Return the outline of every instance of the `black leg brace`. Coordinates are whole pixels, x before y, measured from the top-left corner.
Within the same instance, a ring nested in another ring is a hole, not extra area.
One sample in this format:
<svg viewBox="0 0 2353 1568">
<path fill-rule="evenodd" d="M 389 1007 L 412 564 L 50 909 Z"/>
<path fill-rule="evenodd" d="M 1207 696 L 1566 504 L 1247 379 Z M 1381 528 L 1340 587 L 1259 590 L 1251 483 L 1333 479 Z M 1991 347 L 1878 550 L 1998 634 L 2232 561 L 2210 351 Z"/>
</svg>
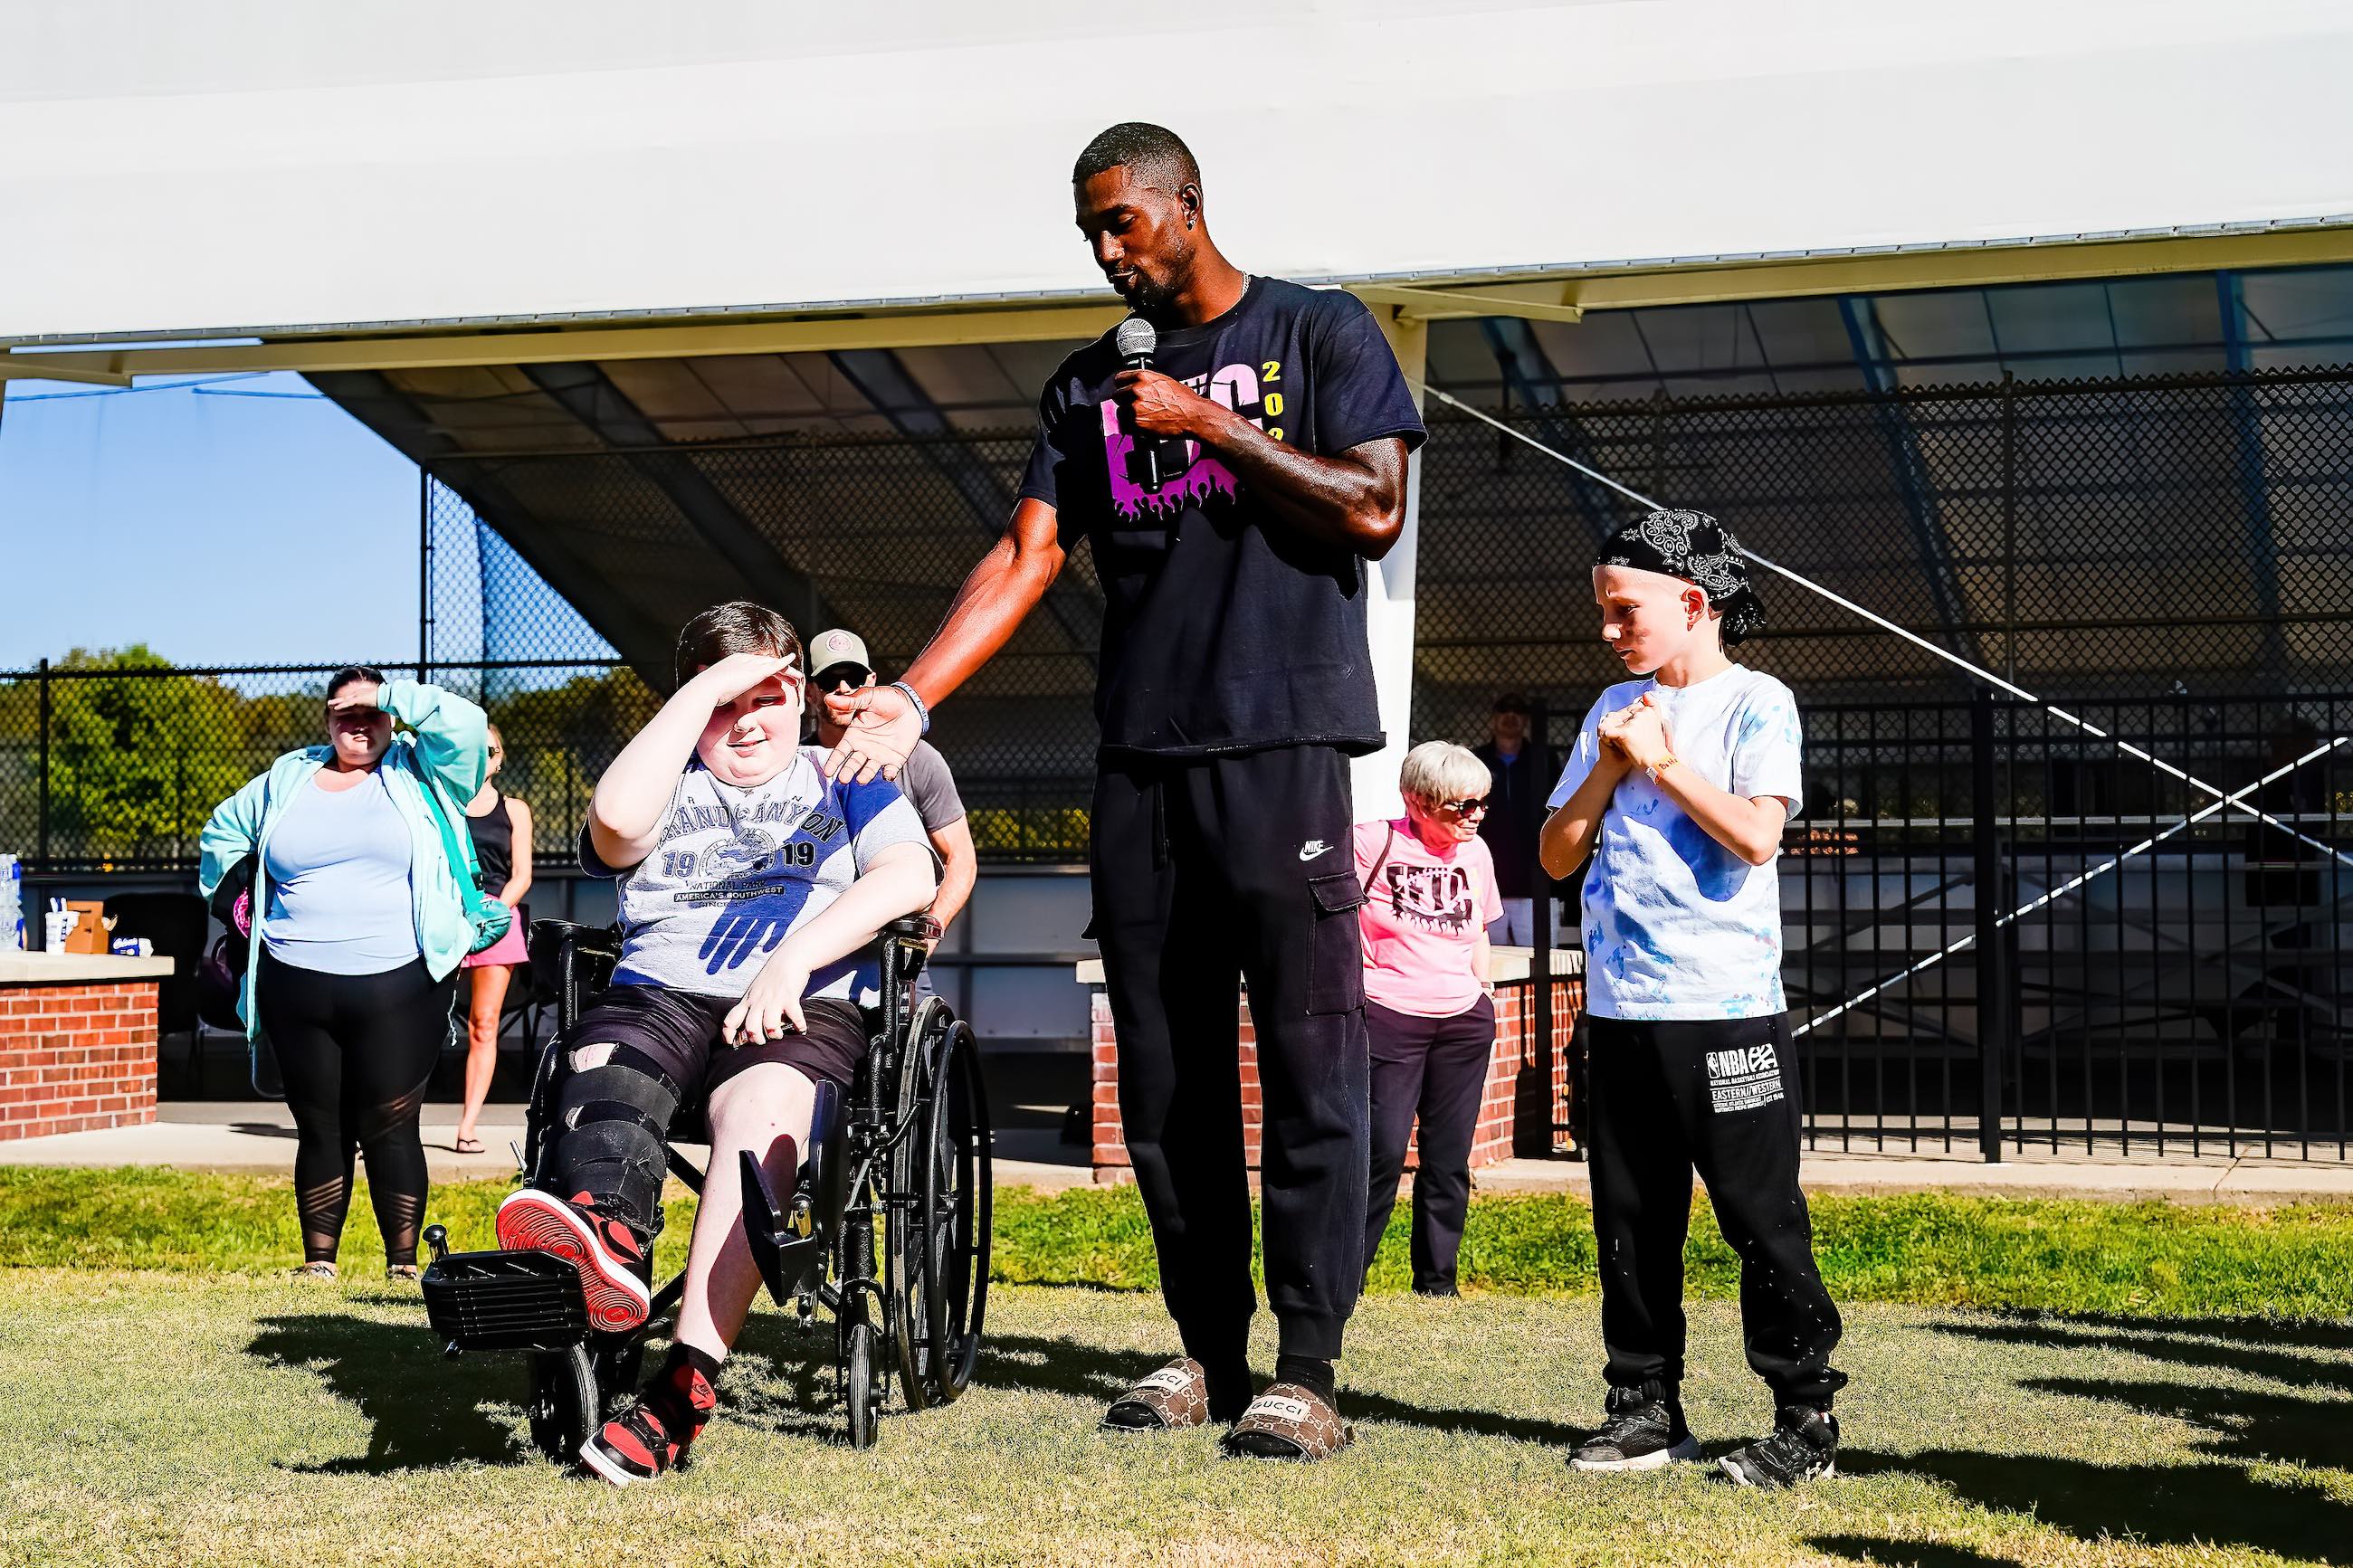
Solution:
<svg viewBox="0 0 2353 1568">
<path fill-rule="evenodd" d="M 659 1197 L 666 1173 L 667 1131 L 681 1102 L 681 1089 L 657 1058 L 631 1046 L 616 1044 L 604 1065 L 566 1072 L 556 1087 L 545 1189 L 567 1199 L 586 1192 L 606 1211 L 650 1239 L 663 1227 Z M 567 1057 L 602 1043 L 593 1041 L 567 1050 Z"/>
</svg>

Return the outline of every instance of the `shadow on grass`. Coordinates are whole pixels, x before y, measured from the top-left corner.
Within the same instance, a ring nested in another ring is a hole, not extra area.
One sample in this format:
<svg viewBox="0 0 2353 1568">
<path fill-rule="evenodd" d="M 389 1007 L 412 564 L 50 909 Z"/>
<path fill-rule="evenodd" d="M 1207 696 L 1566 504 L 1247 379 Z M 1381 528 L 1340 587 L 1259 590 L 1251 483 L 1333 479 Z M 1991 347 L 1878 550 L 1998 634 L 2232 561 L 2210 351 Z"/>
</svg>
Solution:
<svg viewBox="0 0 2353 1568">
<path fill-rule="evenodd" d="M 415 1323 L 388 1323 L 337 1312 L 265 1318 L 247 1352 L 269 1363 L 314 1372 L 335 1397 L 353 1405 L 373 1426 L 365 1455 L 285 1468 L 320 1474 L 378 1474 L 468 1462 L 504 1463 L 533 1456 L 512 1425 L 512 1411 L 522 1395 L 524 1374 L 521 1357 L 471 1357 L 461 1366 L 448 1363 L 432 1334 Z M 491 1404 L 508 1413 L 496 1417 L 484 1408 L 485 1368 L 496 1364 L 495 1384 L 512 1391 L 512 1401 Z"/>
<path fill-rule="evenodd" d="M 1107 1405 L 1139 1381 L 1167 1363 L 1167 1354 L 1108 1350 L 1061 1337 L 991 1335 L 983 1346 L 975 1373 L 976 1385 L 1053 1393 Z M 1344 1413 L 1351 1421 L 1396 1423 L 1450 1432 L 1465 1432 L 1558 1447 L 1574 1444 L 1585 1435 L 1581 1430 L 1547 1420 L 1509 1415 L 1487 1410 L 1424 1406 L 1344 1385 L 1340 1394 Z"/>
<path fill-rule="evenodd" d="M 732 1352 L 722 1385 L 725 1417 L 754 1429 L 843 1444 L 848 1441 L 846 1418 L 839 1399 L 835 1320 L 824 1313 L 806 1330 L 783 1313 L 754 1312 Z M 905 1412 L 894 1381 L 883 1411 L 884 1419 Z"/>
<path fill-rule="evenodd" d="M 2053 1456 L 1936 1450 L 1903 1456 L 1842 1448 L 1838 1458 L 1841 1474 L 1915 1474 L 1938 1480 L 1962 1500 L 1981 1507 L 2027 1514 L 2086 1542 L 2128 1536 L 2144 1544 L 2242 1546 L 2330 1564 L 2353 1561 L 2353 1509 L 2315 1487 L 2263 1481 L 2232 1465 L 2106 1465 Z"/>
<path fill-rule="evenodd" d="M 1986 1342 L 2058 1349 L 2079 1348 L 2122 1351 L 2202 1371 L 2222 1368 L 2272 1380 L 2353 1390 L 2353 1364 L 2324 1352 L 2353 1350 L 2353 1325 L 2312 1322 L 2284 1323 L 2242 1319 L 2147 1319 L 2091 1315 L 2070 1317 L 2036 1315 L 1989 1321 L 1939 1323 L 1938 1332 Z M 2282 1347 L 2302 1347 L 2325 1353 L 2303 1354 Z"/>
<path fill-rule="evenodd" d="M 1827 1535 L 1809 1538 L 1805 1544 L 1824 1554 L 1890 1568 L 2023 1568 L 2014 1559 L 1990 1555 L 1965 1546 L 1854 1535 Z"/>
</svg>

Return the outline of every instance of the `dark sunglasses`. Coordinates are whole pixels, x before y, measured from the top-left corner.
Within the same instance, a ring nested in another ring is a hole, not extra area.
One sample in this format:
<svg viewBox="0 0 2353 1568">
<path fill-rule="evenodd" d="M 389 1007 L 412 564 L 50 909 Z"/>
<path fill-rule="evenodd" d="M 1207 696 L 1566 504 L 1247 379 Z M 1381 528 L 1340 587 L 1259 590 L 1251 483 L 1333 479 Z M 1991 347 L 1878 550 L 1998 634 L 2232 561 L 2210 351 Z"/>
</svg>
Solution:
<svg viewBox="0 0 2353 1568">
<path fill-rule="evenodd" d="M 1457 800 L 1440 802 L 1443 808 L 1455 815 L 1464 816 L 1483 814 L 1487 811 L 1489 803 L 1485 797 L 1474 797 Z"/>
</svg>

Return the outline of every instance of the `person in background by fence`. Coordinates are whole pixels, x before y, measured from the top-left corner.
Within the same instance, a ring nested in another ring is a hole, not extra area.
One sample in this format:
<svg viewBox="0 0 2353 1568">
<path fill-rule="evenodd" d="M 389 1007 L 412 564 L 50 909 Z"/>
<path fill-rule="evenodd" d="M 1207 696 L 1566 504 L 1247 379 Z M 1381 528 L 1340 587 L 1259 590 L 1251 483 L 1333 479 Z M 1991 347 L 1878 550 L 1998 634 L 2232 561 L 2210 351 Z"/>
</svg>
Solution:
<svg viewBox="0 0 2353 1568">
<path fill-rule="evenodd" d="M 1360 916 L 1370 1049 L 1372 1153 L 1365 1259 L 1368 1274 L 1390 1216 L 1417 1116 L 1420 1129 L 1409 1247 L 1414 1290 L 1428 1297 L 1457 1295 L 1456 1266 L 1470 1191 L 1469 1159 L 1496 1033 L 1486 925 L 1499 911 L 1494 865 L 1477 828 L 1487 804 L 1487 768 L 1471 751 L 1435 740 L 1413 748 L 1403 762 L 1399 783 L 1405 817 L 1356 825 L 1355 865 L 1366 894 Z"/>
<path fill-rule="evenodd" d="M 1725 653 L 1764 621 L 1734 540 L 1704 513 L 1656 510 L 1619 529 L 1603 542 L 1593 574 L 1605 639 L 1636 679 L 1609 686 L 1588 713 L 1555 793 L 1542 843 L 1546 870 L 1566 877 L 1592 857 L 1582 891 L 1592 1106 L 1589 1157 L 1606 1351 L 1607 1423 L 1575 1451 L 1579 1470 L 1641 1470 L 1699 1456 L 1678 1398 L 1684 1353 L 1683 1259 L 1694 1166 L 1706 1186 L 1718 1226 L 1741 1261 L 1741 1314 L 1748 1363 L 1775 1395 L 1775 1430 L 1718 1462 L 1741 1485 L 1781 1487 L 1831 1472 L 1839 1434 L 1831 1398 L 1847 1379 L 1829 1364 L 1842 1326 L 1814 1261 L 1807 1204 L 1799 1184 L 1799 1091 L 1781 980 L 1781 912 L 1775 863 L 1785 822 L 1801 805 L 1801 736 L 1795 700 L 1781 681 L 1735 664 Z"/>
<path fill-rule="evenodd" d="M 476 1125 L 495 1074 L 498 1037 L 514 969 L 528 961 L 528 940 L 521 905 L 533 880 L 533 822 L 526 802 L 501 794 L 493 784 L 504 763 L 503 739 L 496 725 L 488 726 L 487 769 L 480 791 L 466 805 L 466 825 L 473 844 L 484 888 L 517 914 L 503 936 L 489 948 L 467 956 L 460 966 L 470 973 L 467 1059 L 464 1076 L 464 1100 L 453 1146 L 458 1153 L 483 1152 Z"/>
<path fill-rule="evenodd" d="M 295 1273 L 330 1279 L 352 1192 L 354 1152 L 363 1152 L 391 1278 L 411 1278 L 428 1187 L 417 1114 L 451 1024 L 455 973 L 474 932 L 428 790 L 448 804 L 472 799 L 485 777 L 487 719 L 479 706 L 443 689 L 355 665 L 330 679 L 324 713 L 329 743 L 290 752 L 215 809 L 201 833 L 200 891 L 206 898 L 250 856 L 254 920 L 241 1005 L 249 1040 L 268 1030 L 298 1131 L 294 1179 L 306 1260 Z"/>
<path fill-rule="evenodd" d="M 928 911 L 944 934 L 970 899 L 976 879 L 976 852 L 965 808 L 946 761 L 928 741 L 918 741 L 896 781 L 915 809 L 944 868 L 938 891 Z M 878 679 L 862 639 L 845 629 L 822 632 L 807 645 L 807 660 L 812 672 L 810 703 L 817 742 L 830 749 L 841 741 L 845 728 L 833 717 L 821 700 L 831 695 L 846 696 L 873 687 Z M 932 968 L 927 963 L 918 979 L 918 998 L 932 992 Z"/>
<path fill-rule="evenodd" d="M 1557 754 L 1531 731 L 1533 706 L 1525 694 L 1508 693 L 1496 698 L 1490 717 L 1490 740 L 1472 752 L 1489 772 L 1488 809 L 1479 825 L 1479 834 L 1490 852 L 1500 898 L 1500 914 L 1491 921 L 1487 935 L 1495 945 L 1534 946 L 1534 900 L 1539 890 L 1556 899 L 1556 890 L 1537 867 L 1537 838 L 1545 816 L 1545 799 L 1560 764 Z M 1550 928 L 1556 941 L 1563 927 L 1556 900 Z"/>
</svg>

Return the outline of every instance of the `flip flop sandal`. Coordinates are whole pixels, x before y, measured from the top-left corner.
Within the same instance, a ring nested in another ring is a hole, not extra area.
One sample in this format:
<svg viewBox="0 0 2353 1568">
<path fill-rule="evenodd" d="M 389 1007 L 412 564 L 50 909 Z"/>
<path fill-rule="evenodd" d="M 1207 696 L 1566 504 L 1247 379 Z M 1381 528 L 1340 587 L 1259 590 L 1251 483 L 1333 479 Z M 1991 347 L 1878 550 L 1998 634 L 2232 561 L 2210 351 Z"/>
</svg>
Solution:
<svg viewBox="0 0 2353 1568">
<path fill-rule="evenodd" d="M 1287 1382 L 1271 1384 L 1255 1399 L 1220 1445 L 1228 1456 L 1271 1460 L 1308 1461 L 1327 1458 L 1353 1441 L 1353 1427 L 1343 1421 L 1330 1404 L 1303 1385 Z"/>
<path fill-rule="evenodd" d="M 1179 1357 L 1139 1382 L 1108 1407 L 1098 1429 L 1119 1433 L 1145 1433 L 1182 1430 L 1207 1425 L 1209 1416 L 1205 1369 L 1190 1357 Z"/>
<path fill-rule="evenodd" d="M 460 1136 L 454 1140 L 454 1152 L 462 1154 L 480 1154 L 485 1152 L 485 1144 L 479 1138 Z"/>
</svg>

